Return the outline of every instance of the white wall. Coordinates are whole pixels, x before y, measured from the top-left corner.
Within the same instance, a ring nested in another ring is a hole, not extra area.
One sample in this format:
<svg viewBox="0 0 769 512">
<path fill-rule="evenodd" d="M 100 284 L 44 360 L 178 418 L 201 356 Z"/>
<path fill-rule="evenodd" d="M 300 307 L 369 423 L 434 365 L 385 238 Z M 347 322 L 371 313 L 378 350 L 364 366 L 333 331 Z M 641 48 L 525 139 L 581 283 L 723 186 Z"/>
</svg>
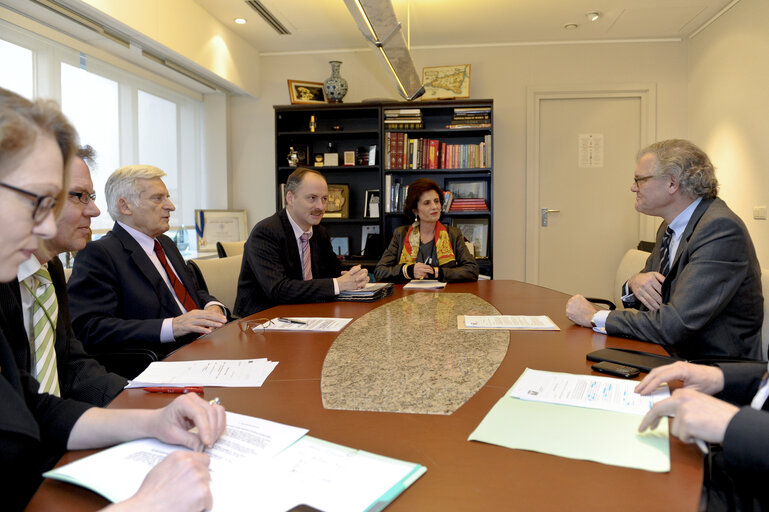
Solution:
<svg viewBox="0 0 769 512">
<path fill-rule="evenodd" d="M 769 33 L 759 20 L 769 20 L 769 3 L 765 0 L 743 0 L 690 42 L 688 77 L 688 101 L 690 137 L 708 153 L 717 169 L 717 173 L 721 186 L 720 195 L 748 226 L 762 266 L 769 266 L 769 221 L 752 219 L 753 206 L 769 206 L 769 142 L 769 70 L 766 64 L 769 53 Z"/>
<path fill-rule="evenodd" d="M 494 252 L 495 278 L 524 280 L 525 231 L 526 87 L 534 85 L 552 85 L 642 83 L 657 83 L 657 138 L 686 137 L 686 45 L 682 43 L 611 44 L 417 50 L 412 51 L 418 71 L 425 66 L 467 63 L 472 65 L 471 92 L 472 98 L 492 98 L 495 104 L 495 157 Z M 367 98 L 394 98 L 396 94 L 388 77 L 370 51 L 321 55 L 261 56 L 261 99 L 233 98 L 230 104 L 230 208 L 247 208 L 250 225 L 275 212 L 274 171 L 274 117 L 272 105 L 289 104 L 287 78 L 321 82 L 330 75 L 329 59 L 343 60 L 341 74 L 349 81 L 350 90 L 344 102 L 355 102 Z M 616 171 L 627 173 L 629 185 L 634 168 L 634 155 L 628 155 L 628 168 Z M 606 192 L 626 194 L 632 200 L 629 190 Z M 594 236 L 599 230 L 598 226 L 585 236 Z"/>
</svg>

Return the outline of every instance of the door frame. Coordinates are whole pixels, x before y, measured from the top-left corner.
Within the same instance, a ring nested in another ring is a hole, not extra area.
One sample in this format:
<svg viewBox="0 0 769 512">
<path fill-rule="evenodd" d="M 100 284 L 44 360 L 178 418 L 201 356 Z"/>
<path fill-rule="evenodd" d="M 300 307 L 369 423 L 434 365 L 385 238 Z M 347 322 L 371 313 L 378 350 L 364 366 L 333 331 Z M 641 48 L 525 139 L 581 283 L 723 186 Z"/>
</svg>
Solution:
<svg viewBox="0 0 769 512">
<path fill-rule="evenodd" d="M 526 192 L 526 221 L 525 278 L 528 283 L 539 284 L 539 259 L 540 185 L 540 109 L 542 101 L 560 99 L 581 99 L 638 98 L 641 103 L 641 122 L 640 131 L 642 148 L 656 139 L 656 84 L 652 83 L 644 84 L 632 83 L 630 84 L 601 84 L 569 86 L 535 86 L 527 87 L 527 121 Z M 641 239 L 654 240 L 658 219 L 639 214 L 639 232 Z"/>
</svg>

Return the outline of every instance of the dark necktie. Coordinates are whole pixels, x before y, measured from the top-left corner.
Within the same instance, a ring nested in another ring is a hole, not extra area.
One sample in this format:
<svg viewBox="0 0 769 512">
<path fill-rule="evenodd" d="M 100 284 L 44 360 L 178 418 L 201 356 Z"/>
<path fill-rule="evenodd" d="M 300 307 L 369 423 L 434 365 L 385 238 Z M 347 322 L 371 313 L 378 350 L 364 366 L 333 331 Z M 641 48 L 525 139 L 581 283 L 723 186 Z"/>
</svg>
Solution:
<svg viewBox="0 0 769 512">
<path fill-rule="evenodd" d="M 175 294 L 179 301 L 188 312 L 198 308 L 197 306 L 185 287 L 176 276 L 176 275 L 168 262 L 161 246 L 156 239 L 154 242 L 154 251 L 166 272 L 168 276 Z"/>
<path fill-rule="evenodd" d="M 663 237 L 660 253 L 661 260 L 660 267 L 660 272 L 663 276 L 667 276 L 669 272 L 670 268 L 670 257 L 669 250 L 670 242 L 674 233 L 672 229 L 668 226 Z"/>
</svg>

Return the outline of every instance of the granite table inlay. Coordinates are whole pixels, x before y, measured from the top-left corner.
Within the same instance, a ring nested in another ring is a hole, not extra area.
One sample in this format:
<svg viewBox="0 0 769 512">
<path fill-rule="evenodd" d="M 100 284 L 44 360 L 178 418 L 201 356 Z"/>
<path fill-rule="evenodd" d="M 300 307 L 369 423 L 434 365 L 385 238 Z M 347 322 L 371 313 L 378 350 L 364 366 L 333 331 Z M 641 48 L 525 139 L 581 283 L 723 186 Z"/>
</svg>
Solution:
<svg viewBox="0 0 769 512">
<path fill-rule="evenodd" d="M 510 337 L 509 331 L 480 331 L 458 330 L 457 315 L 499 315 L 498 310 L 482 299 L 470 293 L 426 293 L 409 295 L 376 308 L 349 325 L 336 339 L 327 353 L 322 369 L 321 386 L 323 405 L 328 409 L 435 414 L 451 414 L 473 396 L 495 372 L 505 357 Z"/>
</svg>

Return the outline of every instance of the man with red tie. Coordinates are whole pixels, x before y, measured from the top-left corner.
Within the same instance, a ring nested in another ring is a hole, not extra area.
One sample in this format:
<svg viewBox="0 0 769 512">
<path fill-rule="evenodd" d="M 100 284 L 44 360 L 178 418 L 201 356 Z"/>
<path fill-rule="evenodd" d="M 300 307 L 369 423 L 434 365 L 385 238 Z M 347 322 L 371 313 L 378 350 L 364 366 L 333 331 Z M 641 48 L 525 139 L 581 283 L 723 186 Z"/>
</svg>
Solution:
<svg viewBox="0 0 769 512">
<path fill-rule="evenodd" d="M 109 213 L 115 221 L 112 231 L 100 239 L 89 243 L 77 254 L 68 287 L 73 328 L 84 345 L 92 352 L 108 352 L 134 348 L 149 348 L 163 357 L 184 344 L 223 325 L 226 321 L 224 306 L 204 290 L 199 289 L 186 267 L 182 256 L 171 239 L 163 234 L 168 230 L 170 213 L 176 209 L 161 178 L 167 175 L 160 169 L 146 164 L 121 167 L 111 175 L 104 187 Z"/>
</svg>

